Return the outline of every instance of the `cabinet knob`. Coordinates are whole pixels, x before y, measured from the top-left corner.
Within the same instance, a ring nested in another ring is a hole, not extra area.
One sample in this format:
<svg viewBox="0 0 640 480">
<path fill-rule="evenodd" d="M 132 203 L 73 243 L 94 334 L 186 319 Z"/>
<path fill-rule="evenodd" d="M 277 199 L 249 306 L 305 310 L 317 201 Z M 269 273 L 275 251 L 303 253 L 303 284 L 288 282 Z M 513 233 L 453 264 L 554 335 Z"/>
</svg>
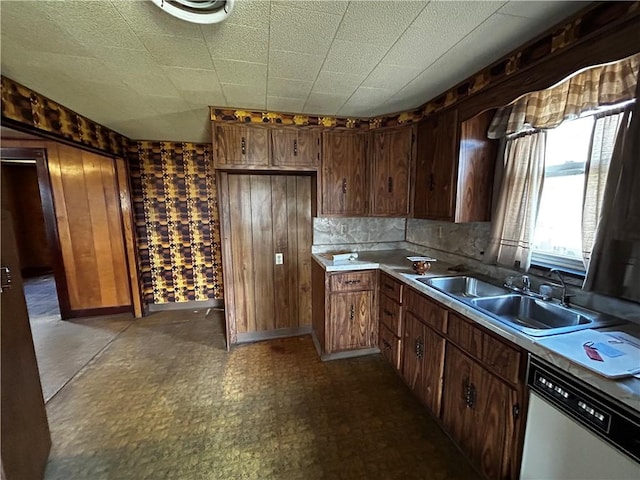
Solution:
<svg viewBox="0 0 640 480">
<path fill-rule="evenodd" d="M 294 139 L 293 144 L 293 155 L 296 156 L 297 156 L 298 152 L 298 146 L 297 139 Z"/>
<path fill-rule="evenodd" d="M 422 359 L 424 355 L 424 342 L 422 338 L 423 337 L 420 337 L 416 339 L 415 344 L 415 354 L 418 359 Z"/>
<path fill-rule="evenodd" d="M 473 408 L 476 403 L 476 398 L 477 394 L 475 386 L 467 379 L 465 390 L 465 397 L 464 395 L 465 403 L 467 408 Z"/>
<path fill-rule="evenodd" d="M 350 320 L 353 320 L 355 316 L 355 309 L 353 303 L 350 307 Z"/>
<path fill-rule="evenodd" d="M 246 142 L 245 137 L 241 137 L 241 152 L 243 155 L 246 154 Z"/>
<path fill-rule="evenodd" d="M 342 185 L 342 193 L 345 194 L 347 193 L 347 179 L 345 178 L 343 178 Z"/>
<path fill-rule="evenodd" d="M 388 341 L 383 339 L 383 343 L 385 350 L 391 350 L 391 346 Z"/>
</svg>

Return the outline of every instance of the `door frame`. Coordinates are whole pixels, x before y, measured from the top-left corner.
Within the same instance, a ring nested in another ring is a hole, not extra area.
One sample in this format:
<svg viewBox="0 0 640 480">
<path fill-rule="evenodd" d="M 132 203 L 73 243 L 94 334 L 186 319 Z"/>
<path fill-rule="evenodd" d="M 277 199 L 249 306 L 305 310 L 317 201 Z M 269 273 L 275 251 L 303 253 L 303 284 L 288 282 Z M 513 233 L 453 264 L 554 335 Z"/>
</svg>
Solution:
<svg viewBox="0 0 640 480">
<path fill-rule="evenodd" d="M 65 269 L 57 226 L 51 185 L 49 175 L 47 156 L 47 149 L 38 147 L 0 147 L 0 157 L 4 160 L 35 160 L 42 211 L 44 215 L 46 237 L 53 264 L 53 269 L 60 311 L 63 319 L 74 317 L 71 309 L 67 282 L 65 273 Z"/>
</svg>

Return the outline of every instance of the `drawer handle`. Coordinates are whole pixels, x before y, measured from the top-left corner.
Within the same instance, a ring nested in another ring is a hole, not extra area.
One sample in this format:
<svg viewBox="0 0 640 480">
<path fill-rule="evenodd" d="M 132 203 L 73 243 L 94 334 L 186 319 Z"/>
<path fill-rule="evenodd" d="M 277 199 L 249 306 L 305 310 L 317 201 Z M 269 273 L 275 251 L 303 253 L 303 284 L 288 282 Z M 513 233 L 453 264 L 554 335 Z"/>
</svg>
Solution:
<svg viewBox="0 0 640 480">
<path fill-rule="evenodd" d="M 246 154 L 246 142 L 245 137 L 241 137 L 241 152 L 243 155 Z"/>
<path fill-rule="evenodd" d="M 298 155 L 298 144 L 297 139 L 294 139 L 293 144 L 293 155 L 296 156 Z"/>
<path fill-rule="evenodd" d="M 350 285 L 357 284 L 361 283 L 361 280 L 347 280 L 346 279 L 345 284 Z"/>
<path fill-rule="evenodd" d="M 416 339 L 415 344 L 415 354 L 418 359 L 422 359 L 424 355 L 424 342 L 422 338 L 423 337 L 420 337 Z"/>
<path fill-rule="evenodd" d="M 385 288 L 388 290 L 394 290 L 394 286 L 390 284 L 385 284 Z"/>
<path fill-rule="evenodd" d="M 347 179 L 345 178 L 343 178 L 342 183 L 342 193 L 345 194 L 347 193 Z"/>
<path fill-rule="evenodd" d="M 353 303 L 350 307 L 350 320 L 354 320 L 355 314 L 355 309 Z"/>
<path fill-rule="evenodd" d="M 383 344 L 385 349 L 387 350 L 391 350 L 392 347 L 391 346 L 387 341 L 383 339 Z"/>
<path fill-rule="evenodd" d="M 386 309 L 385 310 L 384 308 L 383 313 L 386 315 L 390 317 L 393 317 L 393 313 Z"/>
<path fill-rule="evenodd" d="M 465 403 L 467 408 L 472 408 L 475 406 L 477 393 L 476 388 L 467 378 L 466 382 L 465 395 Z"/>
</svg>

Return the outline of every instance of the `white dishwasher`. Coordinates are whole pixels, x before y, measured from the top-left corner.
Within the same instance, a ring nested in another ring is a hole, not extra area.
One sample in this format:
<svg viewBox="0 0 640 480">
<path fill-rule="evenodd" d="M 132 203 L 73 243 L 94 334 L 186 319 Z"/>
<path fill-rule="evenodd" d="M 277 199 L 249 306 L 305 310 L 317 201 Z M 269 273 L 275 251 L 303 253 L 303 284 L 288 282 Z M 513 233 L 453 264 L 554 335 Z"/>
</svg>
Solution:
<svg viewBox="0 0 640 480">
<path fill-rule="evenodd" d="M 528 384 L 530 391 L 521 473 L 521 480 L 640 480 L 640 413 L 607 396 L 555 367 L 535 357 L 529 358 Z"/>
</svg>

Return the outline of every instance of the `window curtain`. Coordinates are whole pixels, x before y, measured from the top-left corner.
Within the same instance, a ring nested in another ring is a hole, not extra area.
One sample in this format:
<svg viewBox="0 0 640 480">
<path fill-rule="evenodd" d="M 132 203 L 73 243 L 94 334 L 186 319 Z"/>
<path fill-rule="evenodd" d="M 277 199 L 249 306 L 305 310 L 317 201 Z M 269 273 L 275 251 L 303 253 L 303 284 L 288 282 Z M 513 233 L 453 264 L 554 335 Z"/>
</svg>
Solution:
<svg viewBox="0 0 640 480">
<path fill-rule="evenodd" d="M 624 114 L 623 112 L 616 112 L 597 117 L 593 128 L 591 144 L 585 170 L 585 183 L 582 216 L 582 253 L 585 270 L 588 270 L 596 230 L 601 212 L 602 202 L 611 159 L 618 129 Z"/>
<path fill-rule="evenodd" d="M 524 95 L 510 105 L 499 109 L 493 119 L 488 131 L 488 137 L 494 139 L 532 129 L 555 128 L 565 120 L 576 118 L 583 112 L 594 110 L 601 106 L 610 105 L 634 99 L 638 72 L 640 68 L 640 53 L 617 62 L 587 69 L 553 87 Z"/>
<path fill-rule="evenodd" d="M 622 119 L 613 152 L 603 198 L 601 218 L 597 228 L 594 245 L 583 289 L 640 302 L 640 101 L 637 99 L 630 112 L 626 112 Z M 640 82 L 636 84 L 636 98 L 640 97 Z"/>
<path fill-rule="evenodd" d="M 529 268 L 531 260 L 531 243 L 533 236 L 544 178 L 544 160 L 546 144 L 546 132 L 540 131 L 515 137 L 507 140 L 505 148 L 503 175 L 492 225 L 489 245 L 487 251 L 487 261 L 525 270 Z"/>
</svg>

